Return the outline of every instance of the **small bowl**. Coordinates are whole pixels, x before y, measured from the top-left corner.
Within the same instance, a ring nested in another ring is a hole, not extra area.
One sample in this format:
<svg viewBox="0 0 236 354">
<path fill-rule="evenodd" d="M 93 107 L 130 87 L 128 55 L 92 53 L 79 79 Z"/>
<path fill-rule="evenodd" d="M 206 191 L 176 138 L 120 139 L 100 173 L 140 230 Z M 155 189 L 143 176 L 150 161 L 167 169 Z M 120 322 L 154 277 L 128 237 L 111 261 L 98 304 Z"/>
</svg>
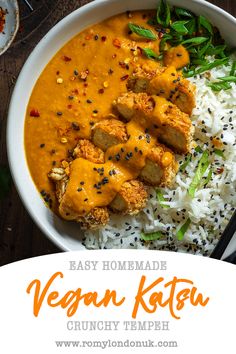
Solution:
<svg viewBox="0 0 236 354">
<path fill-rule="evenodd" d="M 25 64 L 17 81 L 11 101 L 9 109 L 7 132 L 7 145 L 9 162 L 13 178 L 20 196 L 29 213 L 36 223 L 47 236 L 52 241 L 63 250 L 69 251 L 85 249 L 81 240 L 83 233 L 77 224 L 64 221 L 53 214 L 44 204 L 35 186 L 30 174 L 26 159 L 24 145 L 24 128 L 26 109 L 34 86 L 39 76 L 44 68 L 61 47 L 79 32 L 89 26 L 99 22 L 111 16 L 130 10 L 155 9 L 158 3 L 157 0 L 129 0 L 125 1 L 121 0 L 97 0 L 83 6 L 66 17 L 52 28 L 49 32 L 40 42 L 35 48 Z M 236 36 L 234 36 L 236 29 L 236 19 L 232 16 L 221 9 L 208 2 L 200 0 L 169 0 L 170 4 L 189 9 L 198 14 L 204 15 L 215 25 L 219 28 L 226 41 L 233 46 L 236 46 Z"/>
<path fill-rule="evenodd" d="M 0 55 L 1 55 L 9 48 L 15 37 L 18 31 L 19 27 L 19 8 L 17 0 L 0 0 L 0 6 L 3 10 L 7 10 L 7 15 L 6 13 L 5 22 L 6 20 L 4 27 L 3 32 L 0 33 Z"/>
</svg>

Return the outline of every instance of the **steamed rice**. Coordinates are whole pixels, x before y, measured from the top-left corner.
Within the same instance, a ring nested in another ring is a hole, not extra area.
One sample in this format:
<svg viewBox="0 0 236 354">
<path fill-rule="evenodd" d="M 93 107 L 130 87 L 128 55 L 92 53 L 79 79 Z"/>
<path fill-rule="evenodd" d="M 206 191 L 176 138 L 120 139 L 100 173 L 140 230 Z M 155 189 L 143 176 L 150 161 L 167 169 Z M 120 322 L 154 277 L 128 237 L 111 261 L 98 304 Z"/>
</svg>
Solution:
<svg viewBox="0 0 236 354">
<path fill-rule="evenodd" d="M 207 185 L 196 191 L 194 199 L 190 197 L 187 192 L 195 173 L 201 154 L 193 150 L 192 160 L 183 172 L 179 171 L 172 189 L 166 188 L 161 189 L 167 202 L 165 204 L 170 206 L 167 210 L 160 206 L 156 196 L 156 188 L 149 188 L 149 200 L 145 209 L 136 216 L 124 216 L 112 214 L 108 225 L 98 231 L 86 231 L 84 236 L 83 243 L 88 249 L 113 248 L 156 249 L 187 252 L 197 254 L 210 255 L 231 217 L 234 210 L 236 199 L 235 193 L 236 181 L 236 146 L 235 141 L 236 133 L 234 124 L 236 116 L 236 84 L 232 82 L 232 88 L 226 91 L 214 92 L 207 84 L 209 80 L 214 82 L 218 77 L 229 76 L 231 65 L 214 68 L 209 72 L 190 79 L 197 86 L 197 104 L 192 116 L 192 121 L 195 128 L 195 140 L 202 150 L 208 150 L 211 163 L 204 176 L 208 176 L 209 168 L 213 169 L 212 179 Z M 141 232 L 149 233 L 161 230 L 163 236 L 158 241 L 145 242 L 140 238 Z M 212 137 L 218 137 L 223 144 L 223 151 L 226 159 L 215 154 L 212 142 Z M 191 219 L 191 223 L 181 242 L 177 240 L 176 233 L 189 217 Z M 186 158 L 182 156 L 176 156 L 180 166 L 185 162 Z"/>
</svg>

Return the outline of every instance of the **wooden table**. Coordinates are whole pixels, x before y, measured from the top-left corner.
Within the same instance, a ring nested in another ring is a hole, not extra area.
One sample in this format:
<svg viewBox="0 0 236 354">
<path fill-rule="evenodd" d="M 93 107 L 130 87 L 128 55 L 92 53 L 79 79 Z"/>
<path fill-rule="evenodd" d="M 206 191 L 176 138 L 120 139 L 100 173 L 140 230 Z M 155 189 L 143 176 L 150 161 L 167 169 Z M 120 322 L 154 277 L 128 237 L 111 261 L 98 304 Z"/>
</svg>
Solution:
<svg viewBox="0 0 236 354">
<path fill-rule="evenodd" d="M 21 25 L 16 40 L 12 46 L 4 55 L 0 57 L 0 165 L 7 165 L 6 144 L 5 134 L 8 107 L 12 91 L 17 77 L 25 61 L 33 49 L 42 37 L 61 19 L 74 10 L 91 1 L 83 0 L 29 0 L 35 10 L 31 12 L 24 3 L 23 0 L 19 0 L 21 19 Z M 58 248 L 47 239 L 33 222 L 21 202 L 13 184 L 11 190 L 7 197 L 0 202 L 0 266 L 15 261 L 40 255 L 61 252 Z M 210 2 L 219 6 L 236 16 L 236 4 L 234 0 L 211 0 Z"/>
</svg>

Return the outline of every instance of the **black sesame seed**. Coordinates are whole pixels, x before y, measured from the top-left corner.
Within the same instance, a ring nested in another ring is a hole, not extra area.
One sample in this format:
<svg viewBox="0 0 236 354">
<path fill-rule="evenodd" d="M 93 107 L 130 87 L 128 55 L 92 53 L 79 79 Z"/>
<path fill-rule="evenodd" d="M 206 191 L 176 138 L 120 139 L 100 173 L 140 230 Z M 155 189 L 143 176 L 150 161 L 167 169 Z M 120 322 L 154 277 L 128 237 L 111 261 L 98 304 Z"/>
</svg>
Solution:
<svg viewBox="0 0 236 354">
<path fill-rule="evenodd" d="M 73 130 L 79 131 L 80 129 L 79 124 L 76 122 L 72 122 L 72 124 L 71 125 Z"/>
<path fill-rule="evenodd" d="M 97 36 L 96 34 L 94 37 L 94 41 L 95 39 L 97 41 L 99 38 L 98 34 Z"/>
<path fill-rule="evenodd" d="M 78 76 L 79 72 L 75 69 L 74 71 L 74 75 Z"/>
<path fill-rule="evenodd" d="M 57 116 L 62 116 L 64 114 L 60 111 L 58 111 L 57 114 Z"/>
<path fill-rule="evenodd" d="M 84 202 L 88 201 L 88 198 L 86 198 L 85 197 Z"/>
<path fill-rule="evenodd" d="M 120 159 L 120 154 L 119 153 L 117 154 L 116 155 L 115 157 L 118 162 Z"/>
<path fill-rule="evenodd" d="M 40 144 L 40 148 L 44 148 L 45 146 L 44 142 L 43 144 Z"/>
<path fill-rule="evenodd" d="M 89 99 L 88 98 L 86 102 L 89 104 L 93 103 L 91 102 L 93 101 Z"/>
<path fill-rule="evenodd" d="M 77 190 L 78 192 L 82 191 L 82 188 L 78 188 Z"/>
<path fill-rule="evenodd" d="M 81 180 L 80 185 L 84 185 L 85 183 L 86 182 L 82 181 Z"/>
</svg>

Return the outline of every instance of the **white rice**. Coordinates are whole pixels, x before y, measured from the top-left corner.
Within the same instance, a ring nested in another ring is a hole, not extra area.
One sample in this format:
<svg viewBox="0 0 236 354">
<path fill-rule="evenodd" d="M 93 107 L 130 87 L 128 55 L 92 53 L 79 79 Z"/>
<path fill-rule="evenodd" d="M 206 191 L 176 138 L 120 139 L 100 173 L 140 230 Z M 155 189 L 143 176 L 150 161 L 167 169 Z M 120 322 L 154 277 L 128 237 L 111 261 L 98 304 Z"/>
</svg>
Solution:
<svg viewBox="0 0 236 354">
<path fill-rule="evenodd" d="M 236 116 L 236 85 L 232 82 L 232 89 L 225 91 L 215 92 L 208 86 L 209 76 L 205 73 L 190 80 L 197 86 L 197 104 L 192 116 L 192 121 L 195 128 L 195 141 L 202 149 L 209 151 L 211 164 L 204 176 L 208 176 L 209 168 L 214 170 L 211 180 L 205 188 L 198 189 L 193 199 L 188 194 L 188 189 L 195 174 L 197 165 L 202 154 L 194 152 L 192 159 L 184 172 L 178 171 L 175 183 L 172 188 L 161 189 L 170 208 L 164 210 L 157 200 L 155 187 L 149 189 L 150 198 L 145 209 L 136 216 L 123 216 L 112 214 L 108 226 L 95 232 L 86 231 L 83 242 L 88 249 L 115 248 L 158 249 L 186 252 L 197 254 L 209 255 L 217 243 L 233 213 L 236 200 L 236 146 L 235 142 L 236 130 L 234 124 Z M 228 76 L 232 65 L 214 68 L 210 72 L 210 81 L 214 82 L 219 77 Z M 223 149 L 226 160 L 214 153 L 215 148 L 212 144 L 211 139 L 217 135 L 223 143 Z M 141 232 L 147 233 L 161 231 L 163 235 L 159 240 L 148 242 L 141 241 Z M 189 217 L 191 219 L 191 223 L 181 242 L 177 240 L 176 233 Z M 177 156 L 180 166 L 184 161 L 183 156 Z"/>
</svg>

